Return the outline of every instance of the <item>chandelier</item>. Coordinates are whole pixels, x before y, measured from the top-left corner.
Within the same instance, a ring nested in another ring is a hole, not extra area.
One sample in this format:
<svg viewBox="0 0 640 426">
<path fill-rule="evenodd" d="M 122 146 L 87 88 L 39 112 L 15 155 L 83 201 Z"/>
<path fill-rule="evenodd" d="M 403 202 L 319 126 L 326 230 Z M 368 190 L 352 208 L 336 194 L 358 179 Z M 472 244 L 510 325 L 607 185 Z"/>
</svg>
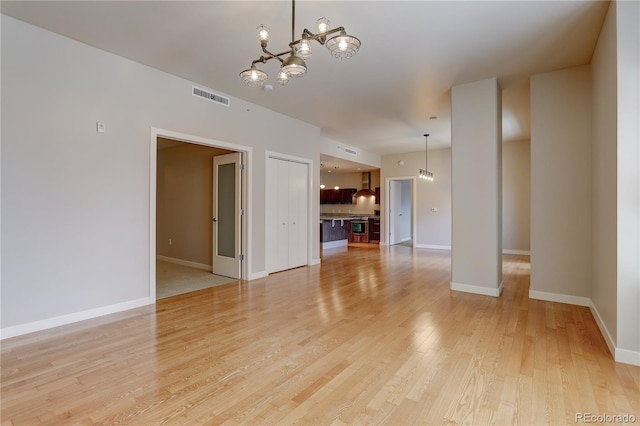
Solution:
<svg viewBox="0 0 640 426">
<path fill-rule="evenodd" d="M 419 176 L 422 179 L 429 181 L 433 181 L 434 177 L 433 173 L 427 170 L 427 139 L 429 135 L 430 134 L 425 134 L 425 169 L 420 169 Z"/>
<path fill-rule="evenodd" d="M 262 50 L 266 54 L 253 61 L 250 68 L 241 72 L 240 77 L 246 84 L 252 87 L 262 87 L 268 76 L 265 72 L 256 67 L 256 63 L 264 63 L 275 58 L 280 62 L 280 71 L 278 75 L 278 82 L 282 85 L 288 84 L 290 78 L 300 78 L 308 71 L 304 59 L 311 57 L 311 40 L 326 46 L 332 56 L 338 59 L 348 59 L 355 55 L 362 44 L 358 38 L 348 35 L 343 27 L 329 29 L 329 20 L 324 17 L 317 19 L 318 31 L 316 35 L 305 28 L 300 39 L 295 40 L 295 0 L 292 0 L 292 8 L 291 43 L 289 43 L 289 49 L 279 53 L 273 53 L 266 49 L 269 38 L 269 29 L 263 25 L 257 27 L 258 34 Z M 288 55 L 284 60 L 280 57 Z"/>
</svg>

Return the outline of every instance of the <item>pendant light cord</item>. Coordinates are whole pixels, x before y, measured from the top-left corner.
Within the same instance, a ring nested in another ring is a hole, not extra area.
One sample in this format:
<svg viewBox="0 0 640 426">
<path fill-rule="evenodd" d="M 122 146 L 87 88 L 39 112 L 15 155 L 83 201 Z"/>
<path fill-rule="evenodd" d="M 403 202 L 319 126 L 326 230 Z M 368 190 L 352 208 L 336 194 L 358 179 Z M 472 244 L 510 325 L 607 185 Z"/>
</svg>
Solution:
<svg viewBox="0 0 640 426">
<path fill-rule="evenodd" d="M 294 42 L 295 40 L 295 0 L 292 0 L 292 22 L 291 37 L 291 41 Z M 292 48 L 292 53 L 293 51 L 293 46 Z"/>
</svg>

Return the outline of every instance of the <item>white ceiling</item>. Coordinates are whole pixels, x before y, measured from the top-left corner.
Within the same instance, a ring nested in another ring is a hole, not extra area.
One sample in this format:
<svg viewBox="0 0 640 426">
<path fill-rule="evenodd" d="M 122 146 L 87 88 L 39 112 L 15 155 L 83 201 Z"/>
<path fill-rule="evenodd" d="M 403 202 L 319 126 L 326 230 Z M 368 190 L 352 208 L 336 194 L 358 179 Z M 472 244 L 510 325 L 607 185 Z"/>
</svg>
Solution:
<svg viewBox="0 0 640 426">
<path fill-rule="evenodd" d="M 276 83 L 278 64 L 274 60 L 258 66 L 269 74 L 273 90 L 269 92 L 245 86 L 237 75 L 262 54 L 255 29 L 260 23 L 270 27 L 272 36 L 268 49 L 274 52 L 286 51 L 291 35 L 291 2 L 287 1 L 106 1 L 21 1 L 0 3 L 3 13 L 195 82 L 222 93 L 244 99 L 320 127 L 323 135 L 346 144 L 382 154 L 424 150 L 424 133 L 430 133 L 429 148 L 450 146 L 450 89 L 453 85 L 494 77 L 498 78 L 503 88 L 503 140 L 529 139 L 529 75 L 589 63 L 608 7 L 608 1 L 348 1 L 297 1 L 296 6 L 296 39 L 306 27 L 315 33 L 315 20 L 323 15 L 331 20 L 331 27 L 341 26 L 362 41 L 360 52 L 352 59 L 342 61 L 333 59 L 323 46 L 314 42 L 306 76 L 281 87 Z"/>
</svg>

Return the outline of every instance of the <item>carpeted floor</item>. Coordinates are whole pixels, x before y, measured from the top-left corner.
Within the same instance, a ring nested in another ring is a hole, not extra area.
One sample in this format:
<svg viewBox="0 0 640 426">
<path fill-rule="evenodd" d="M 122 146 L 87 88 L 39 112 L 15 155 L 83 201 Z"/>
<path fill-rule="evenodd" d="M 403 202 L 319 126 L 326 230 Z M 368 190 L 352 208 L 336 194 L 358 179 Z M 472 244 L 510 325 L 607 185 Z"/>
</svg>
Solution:
<svg viewBox="0 0 640 426">
<path fill-rule="evenodd" d="M 237 280 L 230 278 L 213 274 L 210 272 L 192 268 L 160 260 L 156 260 L 156 298 L 161 299 L 210 287 L 236 282 Z"/>
</svg>

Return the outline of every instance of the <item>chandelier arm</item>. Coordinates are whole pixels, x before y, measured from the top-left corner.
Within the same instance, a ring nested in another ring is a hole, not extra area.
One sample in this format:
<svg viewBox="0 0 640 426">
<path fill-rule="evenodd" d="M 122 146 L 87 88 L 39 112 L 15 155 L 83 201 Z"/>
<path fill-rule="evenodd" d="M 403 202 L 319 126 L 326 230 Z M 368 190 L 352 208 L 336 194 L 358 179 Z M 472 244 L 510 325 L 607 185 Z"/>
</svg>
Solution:
<svg viewBox="0 0 640 426">
<path fill-rule="evenodd" d="M 283 62 L 283 61 L 280 57 L 280 56 L 291 53 L 289 52 L 291 51 L 286 51 L 278 54 L 274 54 L 270 52 L 266 49 L 266 44 L 262 49 L 264 53 L 266 53 L 270 56 L 265 59 L 268 60 L 274 58 L 278 59 L 282 64 Z"/>
<path fill-rule="evenodd" d="M 297 40 L 292 41 L 289 45 L 292 49 L 296 45 L 300 43 L 303 39 L 314 40 L 323 45 L 324 45 L 327 36 L 334 33 L 339 32 L 345 31 L 343 26 L 328 30 L 322 33 L 315 34 L 311 32 L 305 28 L 303 32 L 303 37 Z"/>
</svg>

